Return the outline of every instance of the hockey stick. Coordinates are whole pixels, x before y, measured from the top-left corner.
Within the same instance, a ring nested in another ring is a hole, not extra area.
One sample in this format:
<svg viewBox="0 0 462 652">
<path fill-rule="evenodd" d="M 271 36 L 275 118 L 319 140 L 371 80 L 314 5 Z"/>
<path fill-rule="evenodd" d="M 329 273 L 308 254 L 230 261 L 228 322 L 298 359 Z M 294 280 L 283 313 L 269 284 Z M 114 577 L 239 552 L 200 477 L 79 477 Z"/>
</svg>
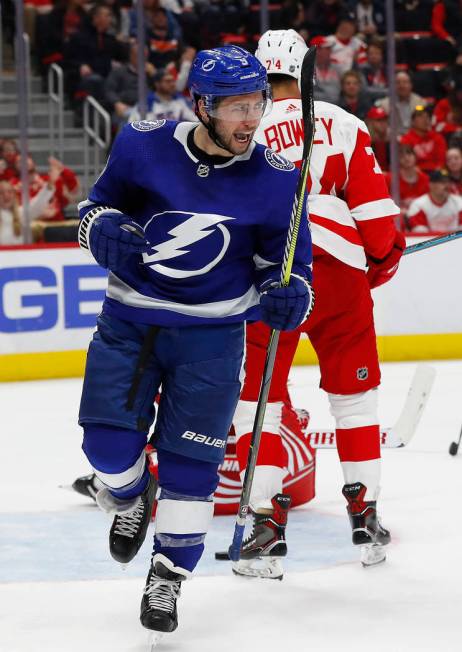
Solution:
<svg viewBox="0 0 462 652">
<path fill-rule="evenodd" d="M 422 364 L 417 367 L 409 388 L 407 397 L 400 414 L 394 426 L 380 432 L 381 446 L 385 448 L 399 448 L 407 445 L 414 435 L 430 394 L 436 375 L 436 369 L 429 365 Z M 335 431 L 311 431 L 307 430 L 305 435 L 310 446 L 315 449 L 336 448 L 336 443 Z"/>
<path fill-rule="evenodd" d="M 409 246 L 404 249 L 403 255 L 407 255 L 419 251 L 437 246 L 462 237 L 462 230 L 458 230 L 453 232 L 414 244 Z"/>
<path fill-rule="evenodd" d="M 429 365 L 422 364 L 417 366 L 409 388 L 407 397 L 400 414 L 394 426 L 381 432 L 381 446 L 389 448 L 397 448 L 406 446 L 414 435 L 424 409 L 427 403 L 436 374 L 435 368 Z M 318 449 L 336 448 L 335 432 L 329 431 L 306 431 L 307 440 L 311 447 Z M 231 558 L 231 549 L 227 552 L 221 551 L 215 552 L 215 559 L 219 561 L 236 560 Z"/>
<path fill-rule="evenodd" d="M 309 167 L 314 136 L 314 112 L 313 89 L 315 66 L 316 48 L 312 47 L 306 53 L 302 63 L 301 76 L 301 95 L 304 132 L 303 157 L 291 214 L 281 273 L 281 286 L 288 286 L 292 268 L 298 233 L 302 217 Z M 229 549 L 229 556 L 232 561 L 239 561 L 246 519 L 263 424 L 272 376 L 279 337 L 279 331 L 273 329 L 270 336 L 252 433 L 248 458 L 239 507 L 236 519 L 233 539 Z"/>
<path fill-rule="evenodd" d="M 449 449 L 449 454 L 453 456 L 457 455 L 461 443 L 462 437 L 462 427 L 461 429 L 458 441 L 456 442 L 451 442 Z"/>
</svg>

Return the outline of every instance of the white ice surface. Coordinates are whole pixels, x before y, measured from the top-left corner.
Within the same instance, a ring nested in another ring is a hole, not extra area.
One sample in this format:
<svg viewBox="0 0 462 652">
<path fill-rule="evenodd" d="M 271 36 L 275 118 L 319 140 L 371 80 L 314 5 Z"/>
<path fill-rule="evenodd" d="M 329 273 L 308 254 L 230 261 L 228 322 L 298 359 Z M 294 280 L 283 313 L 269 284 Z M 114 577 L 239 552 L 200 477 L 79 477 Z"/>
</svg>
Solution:
<svg viewBox="0 0 462 652">
<path fill-rule="evenodd" d="M 385 450 L 380 508 L 383 522 L 394 535 L 385 565 L 364 570 L 358 562 L 358 552 L 349 544 L 349 528 L 340 491 L 343 481 L 335 451 L 318 452 L 317 499 L 291 512 L 288 530 L 289 557 L 283 582 L 232 577 L 227 562 L 213 562 L 213 551 L 227 547 L 233 531 L 233 518 L 215 518 L 204 557 L 193 581 L 185 584 L 179 606 L 180 628 L 161 642 L 158 652 L 297 652 L 301 651 L 460 652 L 462 648 L 462 452 L 455 458 L 448 455 L 449 442 L 457 439 L 462 422 L 462 362 L 435 363 L 438 378 L 414 440 L 406 449 Z M 83 498 L 58 487 L 89 471 L 80 447 L 81 435 L 76 422 L 81 380 L 63 380 L 0 385 L 0 652 L 147 652 L 147 635 L 138 622 L 138 609 L 149 557 L 150 540 L 125 572 L 110 559 L 107 547 L 108 520 Z M 315 368 L 295 368 L 292 373 L 291 393 L 297 406 L 310 409 L 313 427 L 327 428 L 332 425 L 325 396 L 317 389 L 318 373 Z M 383 426 L 391 426 L 400 411 L 415 364 L 384 364 L 380 408 Z"/>
</svg>

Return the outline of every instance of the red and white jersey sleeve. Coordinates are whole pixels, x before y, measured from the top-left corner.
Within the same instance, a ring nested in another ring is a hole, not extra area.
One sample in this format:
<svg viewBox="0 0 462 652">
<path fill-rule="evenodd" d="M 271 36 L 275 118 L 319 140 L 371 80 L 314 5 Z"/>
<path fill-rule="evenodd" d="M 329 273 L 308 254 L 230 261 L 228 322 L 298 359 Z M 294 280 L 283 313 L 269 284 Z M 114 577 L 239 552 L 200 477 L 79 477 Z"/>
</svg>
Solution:
<svg viewBox="0 0 462 652">
<path fill-rule="evenodd" d="M 353 68 L 355 63 L 360 66 L 367 64 L 367 48 L 365 43 L 357 37 L 354 37 L 348 41 L 343 41 L 332 35 L 328 37 L 331 44 L 331 66 L 341 74 Z"/>
<path fill-rule="evenodd" d="M 433 201 L 428 193 L 412 201 L 407 214 L 410 229 L 416 232 L 427 232 L 429 231 L 442 232 L 457 230 L 462 223 L 462 197 L 451 193 L 444 204 L 438 204 Z"/>
<path fill-rule="evenodd" d="M 308 202 L 313 244 L 350 266 L 361 269 L 366 269 L 366 254 L 379 259 L 384 257 L 391 249 L 395 236 L 394 218 L 400 213 L 399 209 L 390 197 L 386 182 L 371 148 L 370 136 L 364 123 L 351 114 L 336 106 L 325 102 L 315 102 L 315 118 L 316 128 L 311 159 L 308 189 L 309 193 Z M 283 99 L 275 102 L 271 114 L 263 119 L 255 136 L 257 141 L 271 148 L 297 164 L 301 162 L 303 147 L 303 124 L 300 99 Z"/>
</svg>

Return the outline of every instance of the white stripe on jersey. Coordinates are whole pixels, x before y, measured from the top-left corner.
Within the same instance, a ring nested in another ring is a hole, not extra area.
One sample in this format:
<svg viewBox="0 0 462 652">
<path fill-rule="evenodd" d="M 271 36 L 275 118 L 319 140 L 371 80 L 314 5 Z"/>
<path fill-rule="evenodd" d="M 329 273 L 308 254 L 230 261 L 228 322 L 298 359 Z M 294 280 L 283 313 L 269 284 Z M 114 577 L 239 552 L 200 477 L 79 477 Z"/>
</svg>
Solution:
<svg viewBox="0 0 462 652">
<path fill-rule="evenodd" d="M 167 310 L 194 317 L 208 318 L 227 317 L 240 314 L 259 303 L 259 294 L 253 284 L 243 296 L 228 300 L 191 305 L 173 302 L 162 299 L 141 294 L 119 279 L 113 272 L 109 272 L 107 293 L 108 297 L 128 306 L 140 308 Z"/>
<path fill-rule="evenodd" d="M 389 199 L 382 199 L 371 202 L 368 202 L 357 207 L 351 209 L 351 212 L 355 220 L 360 221 L 382 218 L 388 216 L 394 216 L 396 213 L 396 206 L 392 199 L 388 198 Z"/>
<path fill-rule="evenodd" d="M 335 257 L 350 266 L 360 269 L 365 269 L 366 265 L 366 257 L 363 248 L 346 240 L 346 239 L 321 225 L 311 222 L 312 238 L 313 242 L 322 249 L 330 253 L 335 250 L 336 254 Z"/>
</svg>

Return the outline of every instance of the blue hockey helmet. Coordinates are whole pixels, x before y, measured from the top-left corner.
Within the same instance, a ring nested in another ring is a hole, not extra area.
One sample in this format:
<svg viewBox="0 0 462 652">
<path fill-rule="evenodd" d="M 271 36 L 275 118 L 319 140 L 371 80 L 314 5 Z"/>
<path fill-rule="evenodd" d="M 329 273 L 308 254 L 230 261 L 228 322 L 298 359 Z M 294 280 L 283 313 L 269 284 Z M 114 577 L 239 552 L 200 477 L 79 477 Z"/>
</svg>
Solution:
<svg viewBox="0 0 462 652">
<path fill-rule="evenodd" d="M 192 98 L 196 115 L 208 131 L 209 136 L 216 145 L 232 153 L 228 146 L 222 142 L 216 130 L 215 118 L 239 122 L 246 119 L 259 120 L 271 110 L 271 89 L 268 83 L 266 69 L 254 56 L 242 48 L 235 46 L 224 46 L 224 47 L 200 51 L 193 61 L 188 81 L 188 85 Z M 220 99 L 227 97 L 249 95 L 259 91 L 263 94 L 261 100 L 255 101 L 242 101 L 235 105 L 226 107 L 221 104 Z M 203 107 L 209 119 L 205 121 L 198 102 L 203 101 Z"/>
<path fill-rule="evenodd" d="M 197 112 L 197 102 L 199 98 L 203 98 L 207 113 L 212 113 L 214 101 L 218 98 L 230 96 L 250 94 L 258 91 L 262 92 L 265 105 L 271 97 L 270 88 L 267 79 L 266 68 L 259 62 L 257 58 L 239 46 L 225 46 L 209 50 L 203 50 L 199 52 L 193 62 L 189 76 L 188 85 Z"/>
<path fill-rule="evenodd" d="M 188 82 L 189 88 L 192 94 L 202 96 L 206 95 L 221 96 L 239 95 L 261 91 L 265 91 L 267 87 L 267 74 L 264 67 L 257 58 L 239 46 L 224 46 L 224 47 L 200 51 L 197 55 L 192 64 Z"/>
</svg>

